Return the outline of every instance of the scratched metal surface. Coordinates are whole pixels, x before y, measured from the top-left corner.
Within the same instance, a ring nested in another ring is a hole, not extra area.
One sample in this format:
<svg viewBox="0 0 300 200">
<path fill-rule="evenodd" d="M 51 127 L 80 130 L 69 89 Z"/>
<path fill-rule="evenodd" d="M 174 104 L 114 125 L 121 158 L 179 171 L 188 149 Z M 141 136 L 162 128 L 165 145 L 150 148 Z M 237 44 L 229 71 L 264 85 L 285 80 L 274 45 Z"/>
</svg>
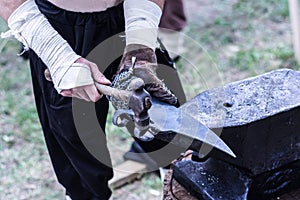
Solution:
<svg viewBox="0 0 300 200">
<path fill-rule="evenodd" d="M 249 170 L 255 175 L 271 170 L 275 169 L 300 159 L 300 132 L 300 73 L 289 69 L 280 69 L 251 78 L 227 84 L 221 87 L 211 89 L 201 93 L 180 107 L 180 112 L 206 125 L 219 135 L 238 157 L 236 158 L 230 157 L 221 152 L 214 149 L 210 152 L 210 156 L 217 158 Z M 204 149 L 201 143 L 193 142 L 191 144 L 194 150 Z M 178 121 L 175 116 L 167 116 L 171 119 L 168 123 L 175 126 Z M 188 132 L 193 132 L 193 128 L 198 127 L 191 123 L 183 125 L 187 127 Z M 166 137 L 163 133 L 161 138 Z"/>
<path fill-rule="evenodd" d="M 284 111 L 287 111 L 300 105 L 300 72 L 287 69 L 280 69 L 262 75 L 232 83 L 213 89 L 201 93 L 185 104 L 180 108 L 186 110 L 197 119 L 201 121 L 209 127 L 215 128 L 222 127 L 238 126 L 243 125 L 269 117 Z"/>
</svg>

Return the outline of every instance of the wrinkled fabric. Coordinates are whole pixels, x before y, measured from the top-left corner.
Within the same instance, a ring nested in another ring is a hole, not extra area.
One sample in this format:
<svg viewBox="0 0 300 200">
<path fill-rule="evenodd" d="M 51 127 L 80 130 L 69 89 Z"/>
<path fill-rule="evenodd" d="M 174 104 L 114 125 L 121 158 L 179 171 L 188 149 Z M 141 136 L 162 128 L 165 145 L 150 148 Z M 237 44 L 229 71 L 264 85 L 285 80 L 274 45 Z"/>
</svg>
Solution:
<svg viewBox="0 0 300 200">
<path fill-rule="evenodd" d="M 111 7 L 116 6 L 122 2 L 124 1 L 122 0 L 100 0 L 102 1 L 96 0 L 89 0 L 85 1 L 81 0 L 74 0 L 70 1 L 60 0 L 47 0 L 50 2 L 64 9 L 69 11 L 80 12 L 97 12 L 104 11 Z"/>
<path fill-rule="evenodd" d="M 59 93 L 63 89 L 69 89 L 75 86 L 79 86 L 88 85 L 93 83 L 93 80 L 90 75 L 83 79 L 76 77 L 72 77 L 65 78 L 64 75 L 73 71 L 77 75 L 81 70 L 78 68 L 72 68 L 71 66 L 80 56 L 75 53 L 70 46 L 52 26 L 45 17 L 39 10 L 34 0 L 28 0 L 16 9 L 11 15 L 8 20 L 8 25 L 10 30 L 6 36 L 12 35 L 24 45 L 24 49 L 27 50 L 32 49 L 43 61 L 49 69 L 55 86 Z M 65 81 L 72 82 L 72 85 L 67 85 L 61 84 L 63 78 Z M 71 80 L 65 80 L 69 78 Z"/>
<path fill-rule="evenodd" d="M 108 109 L 108 102 L 106 98 L 101 98 L 96 104 L 74 98 L 64 97 L 57 93 L 52 82 L 46 80 L 44 73 L 46 66 L 34 51 L 29 51 L 31 72 L 35 99 L 37 110 L 42 127 L 47 147 L 57 179 L 61 185 L 65 188 L 68 195 L 74 200 L 91 200 L 89 199 L 105 200 L 109 199 L 111 195 L 111 191 L 108 186 L 108 181 L 113 175 L 113 171 L 109 164 L 111 162 L 109 152 L 107 148 L 105 132 L 105 126 Z M 116 7 L 100 13 L 92 13 L 86 14 L 69 12 L 61 9 L 44 0 L 35 0 L 40 10 L 47 18 L 51 24 L 68 43 L 73 49 L 78 54 L 86 57 L 92 49 L 104 40 L 111 36 L 119 33 L 123 31 L 124 25 L 123 11 L 122 6 Z M 93 154 L 86 148 L 87 144 L 95 147 L 98 153 Z M 72 112 L 76 109 L 76 115 Z M 105 58 L 108 55 L 101 55 Z"/>
<path fill-rule="evenodd" d="M 147 46 L 154 50 L 157 46 L 157 31 L 160 20 L 162 13 L 161 8 L 155 3 L 151 1 L 145 0 L 126 0 L 124 3 L 125 26 L 126 38 L 126 45 L 133 44 L 139 44 Z"/>
</svg>

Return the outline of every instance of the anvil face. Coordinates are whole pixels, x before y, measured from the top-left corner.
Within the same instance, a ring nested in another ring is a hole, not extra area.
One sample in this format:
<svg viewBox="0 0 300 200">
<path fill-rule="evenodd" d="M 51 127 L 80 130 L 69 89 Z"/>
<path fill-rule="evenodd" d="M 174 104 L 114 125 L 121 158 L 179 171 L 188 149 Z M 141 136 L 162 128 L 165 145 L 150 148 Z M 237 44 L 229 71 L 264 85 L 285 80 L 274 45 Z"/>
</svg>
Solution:
<svg viewBox="0 0 300 200">
<path fill-rule="evenodd" d="M 228 84 L 222 87 L 206 91 L 200 94 L 186 104 L 184 104 L 182 109 L 187 109 L 194 113 L 203 123 L 213 130 L 218 130 L 222 129 L 220 136 L 238 157 L 234 159 L 218 151 L 212 151 L 211 156 L 244 168 L 248 170 L 255 175 L 267 171 L 278 168 L 296 160 L 300 159 L 300 76 L 300 72 L 286 69 L 280 69 L 262 75 Z M 223 120 L 214 120 L 214 116 L 210 114 L 217 111 L 223 113 Z M 198 110 L 188 108 L 196 102 L 198 106 Z"/>
<path fill-rule="evenodd" d="M 221 130 L 220 136 L 233 150 L 238 156 L 234 159 L 219 151 L 212 150 L 207 160 L 181 161 L 175 163 L 173 177 L 190 192 L 200 199 L 208 200 L 219 199 L 237 199 L 244 200 L 269 199 L 300 187 L 300 72 L 284 69 L 280 69 L 255 77 L 228 84 L 222 87 L 206 91 L 198 95 L 192 100 L 183 105 L 181 109 L 189 110 L 191 114 L 213 130 Z M 218 112 L 221 113 L 221 117 L 214 114 Z M 292 199 L 298 199 L 299 195 Z"/>
</svg>

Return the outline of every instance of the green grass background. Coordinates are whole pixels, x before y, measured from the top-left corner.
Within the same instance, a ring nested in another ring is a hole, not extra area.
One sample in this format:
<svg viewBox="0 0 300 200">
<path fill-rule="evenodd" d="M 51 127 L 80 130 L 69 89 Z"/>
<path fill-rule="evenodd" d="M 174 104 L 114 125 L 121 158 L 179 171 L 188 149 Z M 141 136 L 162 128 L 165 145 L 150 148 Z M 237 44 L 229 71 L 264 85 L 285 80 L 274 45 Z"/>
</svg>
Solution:
<svg viewBox="0 0 300 200">
<path fill-rule="evenodd" d="M 298 71 L 299 67 L 295 60 L 292 45 L 287 0 L 244 0 L 228 1 L 214 0 L 210 2 L 213 13 L 211 16 L 206 16 L 206 10 L 187 10 L 189 17 L 189 23 L 184 32 L 190 42 L 184 43 L 185 52 L 182 59 L 177 63 L 178 71 L 188 98 L 190 98 L 204 90 L 237 80 L 256 75 L 279 68 L 290 68 Z M 25 199 L 50 200 L 63 199 L 64 191 L 57 183 L 52 170 L 34 104 L 31 86 L 29 63 L 17 55 L 21 48 L 17 41 L 0 39 L 0 199 L 17 200 Z M 159 178 L 152 174 L 148 174 L 140 180 L 114 191 L 114 199 L 161 199 L 159 195 L 163 188 Z M 107 128 L 109 148 L 111 148 L 114 166 L 123 161 L 122 155 L 129 147 L 132 141 L 129 135 L 122 129 L 114 127 L 111 123 L 111 113 L 108 118 L 108 124 Z M 194 3 L 197 7 L 192 6 L 187 9 L 202 8 L 200 4 L 196 1 L 186 1 L 186 4 Z M 0 32 L 7 30 L 6 24 L 0 20 Z M 198 48 L 193 48 L 196 42 Z M 231 2 L 230 10 L 227 8 Z"/>
</svg>

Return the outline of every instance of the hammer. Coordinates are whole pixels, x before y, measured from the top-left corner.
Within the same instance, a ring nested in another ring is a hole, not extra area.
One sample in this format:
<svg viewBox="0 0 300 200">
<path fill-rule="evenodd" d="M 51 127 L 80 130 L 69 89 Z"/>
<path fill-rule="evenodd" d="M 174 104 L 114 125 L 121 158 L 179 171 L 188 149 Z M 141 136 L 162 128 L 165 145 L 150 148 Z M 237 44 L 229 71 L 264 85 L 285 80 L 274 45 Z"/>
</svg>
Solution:
<svg viewBox="0 0 300 200">
<path fill-rule="evenodd" d="M 151 97 L 149 93 L 143 88 L 144 86 L 144 82 L 142 79 L 138 78 L 134 78 L 130 83 L 128 89 L 129 90 L 124 90 L 118 89 L 105 85 L 97 83 L 95 83 L 96 88 L 103 94 L 120 100 L 125 102 L 128 106 L 133 112 L 133 118 L 135 125 L 136 129 L 143 130 L 147 129 L 150 123 L 150 118 L 148 114 L 148 111 L 152 105 Z M 52 81 L 51 75 L 49 70 L 47 68 L 44 73 L 45 77 L 48 81 Z"/>
<path fill-rule="evenodd" d="M 96 88 L 103 94 L 109 96 L 119 99 L 125 102 L 128 106 L 133 112 L 134 113 L 133 118 L 135 123 L 135 127 L 138 129 L 143 130 L 147 128 L 149 126 L 150 122 L 150 118 L 148 114 L 148 110 L 151 108 L 152 104 L 151 97 L 149 93 L 143 88 L 144 86 L 144 82 L 141 78 L 136 78 L 131 81 L 131 82 L 129 86 L 129 90 L 124 90 L 113 88 L 109 86 L 97 83 L 95 83 Z"/>
</svg>

